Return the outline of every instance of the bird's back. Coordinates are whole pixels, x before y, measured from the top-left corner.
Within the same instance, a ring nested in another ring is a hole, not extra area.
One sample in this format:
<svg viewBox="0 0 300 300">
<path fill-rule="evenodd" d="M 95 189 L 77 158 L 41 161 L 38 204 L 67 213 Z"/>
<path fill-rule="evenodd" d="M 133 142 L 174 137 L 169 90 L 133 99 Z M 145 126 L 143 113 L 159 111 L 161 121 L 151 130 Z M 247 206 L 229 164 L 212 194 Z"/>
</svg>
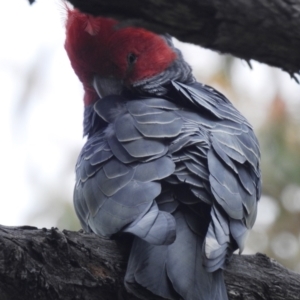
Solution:
<svg viewBox="0 0 300 300">
<path fill-rule="evenodd" d="M 136 236 L 132 248 L 125 280 L 125 284 L 131 291 L 136 292 L 136 284 L 140 285 L 155 294 L 168 299 L 227 299 L 222 270 L 234 250 L 243 248 L 247 233 L 255 221 L 257 204 L 260 194 L 259 148 L 257 140 L 249 124 L 225 97 L 211 88 L 198 83 L 187 85 L 172 81 L 171 92 L 162 98 L 110 96 L 99 100 L 94 106 L 94 126 L 97 130 L 90 129 L 91 135 L 79 158 L 77 165 L 77 181 L 74 200 L 75 208 L 84 228 L 100 235 L 110 237 L 120 232 L 132 233 Z"/>
</svg>

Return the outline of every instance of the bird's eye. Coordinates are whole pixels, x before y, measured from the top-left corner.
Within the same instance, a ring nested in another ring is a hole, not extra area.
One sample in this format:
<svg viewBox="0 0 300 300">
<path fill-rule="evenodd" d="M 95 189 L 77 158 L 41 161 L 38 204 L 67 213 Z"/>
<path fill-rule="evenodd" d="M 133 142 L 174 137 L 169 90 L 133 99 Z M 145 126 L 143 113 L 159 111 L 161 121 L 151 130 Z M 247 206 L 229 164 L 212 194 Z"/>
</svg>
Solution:
<svg viewBox="0 0 300 300">
<path fill-rule="evenodd" d="M 137 56 L 133 53 L 129 53 L 127 57 L 128 64 L 131 65 L 135 63 L 137 58 Z"/>
</svg>

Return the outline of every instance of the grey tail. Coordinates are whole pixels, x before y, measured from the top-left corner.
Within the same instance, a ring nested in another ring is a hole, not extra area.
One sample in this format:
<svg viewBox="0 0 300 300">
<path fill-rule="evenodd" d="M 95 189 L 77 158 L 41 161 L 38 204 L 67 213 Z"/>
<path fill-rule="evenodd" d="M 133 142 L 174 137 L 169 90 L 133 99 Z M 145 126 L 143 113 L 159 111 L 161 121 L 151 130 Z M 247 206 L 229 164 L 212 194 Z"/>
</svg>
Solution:
<svg viewBox="0 0 300 300">
<path fill-rule="evenodd" d="M 188 225 L 182 212 L 177 211 L 174 215 L 176 222 L 176 241 L 170 245 L 153 245 L 146 242 L 137 237 L 135 237 L 131 251 L 125 278 L 125 286 L 131 292 L 142 299 L 151 299 L 151 294 L 157 295 L 166 299 L 177 300 L 181 299 L 188 300 L 228 300 L 228 298 L 223 276 L 223 270 L 219 269 L 213 272 L 208 272 L 203 265 L 202 254 L 202 248 L 204 237 L 193 232 Z"/>
</svg>

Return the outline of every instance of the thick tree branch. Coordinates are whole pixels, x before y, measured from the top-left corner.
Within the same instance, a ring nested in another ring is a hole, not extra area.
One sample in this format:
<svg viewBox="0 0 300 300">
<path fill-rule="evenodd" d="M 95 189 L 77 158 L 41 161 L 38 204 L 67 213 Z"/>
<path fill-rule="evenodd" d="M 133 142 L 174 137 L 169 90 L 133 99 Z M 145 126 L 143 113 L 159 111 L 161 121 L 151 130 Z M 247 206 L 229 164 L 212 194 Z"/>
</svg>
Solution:
<svg viewBox="0 0 300 300">
<path fill-rule="evenodd" d="M 125 1 L 113 0 L 67 0 L 81 10 L 95 15 L 108 16 L 127 21 L 132 21 L 138 25 L 160 33 L 167 32 L 180 40 L 200 45 L 222 53 L 228 53 L 248 61 L 252 59 L 281 68 L 291 74 L 299 73 L 300 67 L 300 2 L 295 0 L 275 0 L 271 1 L 259 0 L 191 0 L 187 1 L 179 0 L 129 0 Z"/>
<path fill-rule="evenodd" d="M 115 241 L 102 239 L 92 234 L 77 232 L 41 229 L 33 227 L 8 227 L 0 226 L 0 300 L 27 300 L 37 299 L 41 300 L 70 299 L 108 300 L 117 299 L 135 300 L 138 299 L 124 291 L 123 280 L 128 254 L 129 243 L 125 241 Z M 261 254 L 251 256 L 234 256 L 225 274 L 226 282 L 230 299 L 235 300 L 273 299 L 274 300 L 299 299 L 300 291 L 300 275 L 285 269 L 275 261 Z M 158 297 L 148 297 L 152 300 L 158 300 Z"/>
</svg>

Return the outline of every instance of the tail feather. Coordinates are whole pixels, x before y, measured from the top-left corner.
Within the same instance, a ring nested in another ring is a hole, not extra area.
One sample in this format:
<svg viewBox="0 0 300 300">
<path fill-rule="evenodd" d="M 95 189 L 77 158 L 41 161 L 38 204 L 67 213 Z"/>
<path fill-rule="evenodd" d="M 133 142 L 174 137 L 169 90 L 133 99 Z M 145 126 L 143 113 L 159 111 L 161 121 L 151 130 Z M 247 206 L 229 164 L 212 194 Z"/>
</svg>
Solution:
<svg viewBox="0 0 300 300">
<path fill-rule="evenodd" d="M 176 222 L 176 241 L 170 245 L 160 246 L 152 245 L 138 238 L 135 238 L 128 264 L 127 272 L 125 278 L 125 284 L 131 292 L 136 293 L 134 286 L 137 284 L 147 289 L 154 294 L 158 295 L 166 299 L 175 300 L 182 298 L 186 300 L 228 300 L 226 288 L 224 282 L 222 269 L 214 272 L 208 272 L 203 265 L 202 256 L 202 249 L 204 237 L 193 232 L 189 227 L 182 213 L 178 211 L 174 215 Z"/>
<path fill-rule="evenodd" d="M 164 211 L 160 211 L 155 201 L 152 205 L 148 212 L 122 230 L 124 232 L 132 233 L 136 236 L 141 238 L 149 243 L 156 245 L 166 245 L 174 242 L 176 233 L 176 227 L 174 217 L 169 213 Z"/>
<path fill-rule="evenodd" d="M 168 246 L 159 246 L 150 244 L 141 239 L 136 237 L 133 243 L 125 278 L 125 284 L 126 288 L 138 297 L 143 298 L 140 292 L 142 290 L 135 288 L 138 284 L 154 294 L 163 298 L 173 300 L 180 298 L 173 288 L 166 271 L 166 264 L 168 253 Z"/>
</svg>

